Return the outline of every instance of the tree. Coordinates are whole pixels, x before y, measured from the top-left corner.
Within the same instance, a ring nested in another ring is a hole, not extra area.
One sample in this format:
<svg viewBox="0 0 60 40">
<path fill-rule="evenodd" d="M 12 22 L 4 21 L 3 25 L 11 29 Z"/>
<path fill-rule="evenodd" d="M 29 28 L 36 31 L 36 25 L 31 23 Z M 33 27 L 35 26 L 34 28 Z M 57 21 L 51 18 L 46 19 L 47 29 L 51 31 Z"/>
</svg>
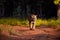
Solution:
<svg viewBox="0 0 60 40">
<path fill-rule="evenodd" d="M 57 5 L 57 18 L 60 19 L 60 0 L 54 0 L 54 4 Z"/>
</svg>

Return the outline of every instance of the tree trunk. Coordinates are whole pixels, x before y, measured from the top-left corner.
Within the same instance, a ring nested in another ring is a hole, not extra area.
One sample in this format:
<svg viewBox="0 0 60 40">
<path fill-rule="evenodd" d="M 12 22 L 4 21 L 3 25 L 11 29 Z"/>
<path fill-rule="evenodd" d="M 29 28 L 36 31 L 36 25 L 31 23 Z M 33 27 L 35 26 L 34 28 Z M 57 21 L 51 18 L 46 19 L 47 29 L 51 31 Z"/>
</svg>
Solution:
<svg viewBox="0 0 60 40">
<path fill-rule="evenodd" d="M 58 6 L 57 15 L 57 17 L 60 21 L 60 3 Z"/>
</svg>

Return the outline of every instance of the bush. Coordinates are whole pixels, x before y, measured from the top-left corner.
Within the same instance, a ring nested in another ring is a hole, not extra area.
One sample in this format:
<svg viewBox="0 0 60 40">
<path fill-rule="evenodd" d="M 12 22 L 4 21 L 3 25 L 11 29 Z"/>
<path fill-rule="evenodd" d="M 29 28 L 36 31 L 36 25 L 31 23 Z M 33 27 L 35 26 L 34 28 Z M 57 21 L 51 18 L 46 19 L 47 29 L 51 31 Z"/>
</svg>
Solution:
<svg viewBox="0 0 60 40">
<path fill-rule="evenodd" d="M 42 25 L 47 25 L 48 24 L 47 20 L 37 19 L 36 24 L 37 26 Z"/>
<path fill-rule="evenodd" d="M 14 18 L 3 18 L 1 19 L 0 20 L 0 24 L 11 25 L 19 25 L 19 26 L 23 25 L 28 26 L 29 24 L 28 20 L 26 19 L 22 20 Z M 36 24 L 36 26 L 44 25 L 49 26 L 60 26 L 60 20 L 51 19 L 47 20 L 46 19 L 42 20 L 43 19 L 37 19 Z"/>
</svg>

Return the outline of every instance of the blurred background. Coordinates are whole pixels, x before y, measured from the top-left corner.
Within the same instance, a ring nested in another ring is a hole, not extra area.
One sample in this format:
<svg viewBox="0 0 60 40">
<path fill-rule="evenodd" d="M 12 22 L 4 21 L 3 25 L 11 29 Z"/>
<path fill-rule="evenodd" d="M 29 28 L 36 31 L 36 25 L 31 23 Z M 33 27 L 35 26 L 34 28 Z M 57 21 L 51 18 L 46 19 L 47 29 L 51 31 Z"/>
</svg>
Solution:
<svg viewBox="0 0 60 40">
<path fill-rule="evenodd" d="M 38 18 L 46 19 L 53 18 L 57 18 L 57 5 L 56 5 L 52 2 L 55 0 L 0 0 L 0 18 L 5 17 L 11 17 L 16 18 L 23 19 L 27 18 L 29 14 L 34 12 L 35 13 L 38 15 Z"/>
</svg>

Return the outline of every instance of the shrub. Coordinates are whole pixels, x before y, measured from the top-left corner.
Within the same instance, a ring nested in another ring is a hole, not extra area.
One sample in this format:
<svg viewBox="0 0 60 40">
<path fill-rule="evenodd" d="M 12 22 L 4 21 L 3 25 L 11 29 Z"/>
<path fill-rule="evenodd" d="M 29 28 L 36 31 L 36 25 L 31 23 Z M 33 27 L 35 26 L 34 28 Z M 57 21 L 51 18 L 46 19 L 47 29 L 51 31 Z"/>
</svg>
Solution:
<svg viewBox="0 0 60 40">
<path fill-rule="evenodd" d="M 3 18 L 1 19 L 0 20 L 0 24 L 11 25 L 20 25 L 18 26 L 23 25 L 28 26 L 29 24 L 28 20 L 26 19 L 22 20 L 15 18 Z M 43 19 L 37 19 L 36 24 L 36 26 L 44 25 L 49 26 L 60 26 L 60 20 L 50 19 L 46 20 L 46 19 L 41 20 Z"/>
<path fill-rule="evenodd" d="M 37 26 L 42 25 L 48 25 L 48 24 L 47 20 L 43 19 L 45 20 L 39 19 L 38 18 L 36 24 Z"/>
</svg>

